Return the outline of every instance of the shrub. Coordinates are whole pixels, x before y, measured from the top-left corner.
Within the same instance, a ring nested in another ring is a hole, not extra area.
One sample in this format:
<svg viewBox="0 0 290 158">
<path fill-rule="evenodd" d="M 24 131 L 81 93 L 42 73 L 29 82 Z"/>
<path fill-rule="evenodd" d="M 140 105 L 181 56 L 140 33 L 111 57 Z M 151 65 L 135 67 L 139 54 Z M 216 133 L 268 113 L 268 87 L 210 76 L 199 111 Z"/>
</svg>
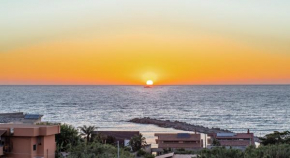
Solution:
<svg viewBox="0 0 290 158">
<path fill-rule="evenodd" d="M 141 148 L 139 151 L 138 149 L 137 156 L 143 156 L 147 153 L 143 150 Z"/>
<path fill-rule="evenodd" d="M 151 154 L 147 153 L 144 155 L 144 158 L 155 158 L 155 156 Z"/>
<path fill-rule="evenodd" d="M 203 150 L 199 152 L 199 158 L 289 158 L 290 152 L 290 145 L 288 144 L 275 144 L 277 145 L 272 145 L 264 146 L 262 145 L 257 148 L 253 146 L 249 146 L 245 151 L 243 151 L 236 149 L 227 149 L 224 147 L 217 147 L 210 149 L 203 149 Z"/>
<path fill-rule="evenodd" d="M 88 143 L 83 142 L 82 143 L 76 146 L 72 147 L 69 151 L 70 151 L 70 156 L 69 154 L 68 158 L 116 158 L 117 156 L 117 149 L 115 146 L 108 144 L 95 143 L 95 142 L 87 144 Z M 133 158 L 134 156 L 129 152 L 121 148 L 120 151 L 120 158 Z"/>
<path fill-rule="evenodd" d="M 273 132 L 275 133 L 271 133 L 259 138 L 261 140 L 261 144 L 265 145 L 278 144 L 290 144 L 290 132 L 288 131 L 281 132 L 275 131 Z"/>
</svg>

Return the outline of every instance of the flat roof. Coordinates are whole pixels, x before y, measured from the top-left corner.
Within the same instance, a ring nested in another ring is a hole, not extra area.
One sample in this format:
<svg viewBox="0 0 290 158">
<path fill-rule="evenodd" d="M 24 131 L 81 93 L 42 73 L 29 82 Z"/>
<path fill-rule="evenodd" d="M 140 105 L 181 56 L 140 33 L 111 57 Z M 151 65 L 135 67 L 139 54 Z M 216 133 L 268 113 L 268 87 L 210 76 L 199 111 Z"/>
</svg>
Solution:
<svg viewBox="0 0 290 158">
<path fill-rule="evenodd" d="M 176 140 L 200 140 L 201 138 L 201 134 L 189 133 L 155 133 L 155 136 L 159 137 L 158 138 L 158 140 L 173 140 L 171 141 Z"/>
<path fill-rule="evenodd" d="M 26 119 L 38 119 L 42 117 L 43 117 L 43 115 L 35 114 L 27 114 L 23 117 Z"/>
<path fill-rule="evenodd" d="M 57 126 L 59 125 L 41 125 L 27 124 L 0 124 L 0 128 L 5 128 L 3 127 L 8 128 L 33 128 L 46 127 L 50 127 Z"/>
<path fill-rule="evenodd" d="M 138 135 L 141 133 L 138 131 L 93 131 L 93 134 L 99 134 L 115 137 L 117 139 L 131 139 L 133 136 Z"/>
</svg>

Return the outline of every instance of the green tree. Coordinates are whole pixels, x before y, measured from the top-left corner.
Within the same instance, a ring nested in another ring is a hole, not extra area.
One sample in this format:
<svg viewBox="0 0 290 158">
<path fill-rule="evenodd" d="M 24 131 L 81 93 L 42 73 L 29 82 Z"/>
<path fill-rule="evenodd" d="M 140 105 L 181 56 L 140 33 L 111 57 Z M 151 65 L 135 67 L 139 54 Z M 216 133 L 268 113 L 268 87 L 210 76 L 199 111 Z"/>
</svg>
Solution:
<svg viewBox="0 0 290 158">
<path fill-rule="evenodd" d="M 244 158 L 244 154 L 241 150 L 235 149 L 227 149 L 224 147 L 215 147 L 211 149 L 204 149 L 199 153 L 198 158 Z"/>
<path fill-rule="evenodd" d="M 263 145 L 280 144 L 290 144 L 290 132 L 288 131 L 281 132 L 275 131 L 273 132 L 275 133 L 271 133 L 259 138 L 261 140 L 261 144 Z"/>
<path fill-rule="evenodd" d="M 134 152 L 139 150 L 147 144 L 146 142 L 146 138 L 142 136 L 144 135 L 140 134 L 138 135 L 133 136 L 129 142 L 129 144 Z"/>
<path fill-rule="evenodd" d="M 83 142 L 76 146 L 74 146 L 69 150 L 70 154 L 67 158 L 117 158 L 117 154 L 118 152 L 116 147 L 112 145 L 108 144 L 103 144 L 96 142 L 89 143 L 89 144 Z M 130 152 L 126 151 L 122 148 L 120 150 L 120 158 L 134 158 L 134 157 Z"/>
<path fill-rule="evenodd" d="M 71 125 L 65 124 L 56 123 L 46 122 L 40 122 L 42 123 L 38 123 L 38 125 L 60 125 L 60 133 L 55 135 L 57 150 L 58 152 L 62 151 L 66 151 L 71 145 L 75 145 L 81 141 L 81 137 L 80 137 L 77 129 Z"/>
<path fill-rule="evenodd" d="M 213 139 L 212 145 L 215 146 L 221 146 L 220 142 L 216 139 Z"/>
<path fill-rule="evenodd" d="M 98 128 L 94 126 L 88 126 L 84 125 L 80 127 L 77 127 L 80 129 L 81 135 L 85 136 L 87 141 L 87 143 L 89 143 L 92 132 Z"/>
<path fill-rule="evenodd" d="M 276 144 L 274 145 L 260 146 L 257 148 L 253 147 L 255 146 L 250 146 L 244 151 L 243 151 L 236 149 L 227 149 L 224 147 L 215 147 L 211 149 L 204 149 L 198 153 L 198 158 L 289 158 L 290 154 L 290 145 L 288 144 Z"/>
<path fill-rule="evenodd" d="M 247 150 L 245 154 L 246 158 L 280 158 L 289 158 L 290 156 L 290 145 L 288 144 L 275 144 L 277 145 L 273 145 L 261 146 L 252 151 L 252 153 L 249 153 Z"/>
<path fill-rule="evenodd" d="M 91 140 L 92 138 L 92 142 L 93 141 L 105 144 L 106 142 L 108 137 L 106 135 L 99 133 L 92 135 Z"/>
</svg>

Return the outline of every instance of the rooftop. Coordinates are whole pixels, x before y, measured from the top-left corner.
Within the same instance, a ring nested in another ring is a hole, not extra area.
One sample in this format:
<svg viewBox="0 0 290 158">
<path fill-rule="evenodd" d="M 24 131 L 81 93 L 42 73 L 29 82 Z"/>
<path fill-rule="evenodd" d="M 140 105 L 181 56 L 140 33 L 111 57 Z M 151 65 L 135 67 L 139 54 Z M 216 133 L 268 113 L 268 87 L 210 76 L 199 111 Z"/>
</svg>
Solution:
<svg viewBox="0 0 290 158">
<path fill-rule="evenodd" d="M 38 119 L 42 117 L 43 117 L 43 115 L 35 114 L 26 114 L 24 117 L 24 119 Z"/>
<path fill-rule="evenodd" d="M 155 136 L 157 136 L 159 140 L 180 140 L 184 139 L 189 140 L 200 140 L 201 136 L 200 134 L 188 133 L 155 133 Z"/>
<path fill-rule="evenodd" d="M 254 134 L 252 133 L 216 133 L 214 137 L 219 138 L 249 138 L 253 137 Z"/>
<path fill-rule="evenodd" d="M 44 127 L 48 127 L 59 126 L 57 125 L 41 125 L 27 124 L 0 124 L 0 129 L 3 128 L 37 128 Z"/>
<path fill-rule="evenodd" d="M 34 124 L 40 121 L 43 116 L 44 115 L 36 114 L 26 114 L 22 112 L 16 112 L 14 113 L 0 113 L 0 123 L 14 123 L 18 124 L 16 123 Z"/>
<path fill-rule="evenodd" d="M 0 124 L 0 130 L 2 134 L 6 133 L 6 136 L 25 136 L 32 137 L 39 136 L 54 135 L 60 133 L 60 126 L 56 125 L 40 125 L 22 124 Z"/>
<path fill-rule="evenodd" d="M 99 134 L 115 137 L 117 139 L 131 139 L 133 136 L 138 135 L 139 135 L 140 132 L 138 131 L 94 131 L 93 134 Z"/>
</svg>

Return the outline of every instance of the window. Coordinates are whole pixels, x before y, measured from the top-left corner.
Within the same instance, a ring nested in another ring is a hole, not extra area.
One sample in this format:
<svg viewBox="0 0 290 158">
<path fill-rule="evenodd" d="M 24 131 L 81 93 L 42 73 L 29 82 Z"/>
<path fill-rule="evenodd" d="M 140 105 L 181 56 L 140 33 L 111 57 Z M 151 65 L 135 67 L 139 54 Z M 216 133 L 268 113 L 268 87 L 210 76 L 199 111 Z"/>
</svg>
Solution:
<svg viewBox="0 0 290 158">
<path fill-rule="evenodd" d="M 163 143 L 174 144 L 175 143 L 179 143 L 179 141 L 163 141 Z"/>
<path fill-rule="evenodd" d="M 198 143 L 198 141 L 184 141 L 184 143 Z"/>
<path fill-rule="evenodd" d="M 36 149 L 36 145 L 37 144 L 33 145 L 33 151 L 37 150 Z"/>
</svg>

